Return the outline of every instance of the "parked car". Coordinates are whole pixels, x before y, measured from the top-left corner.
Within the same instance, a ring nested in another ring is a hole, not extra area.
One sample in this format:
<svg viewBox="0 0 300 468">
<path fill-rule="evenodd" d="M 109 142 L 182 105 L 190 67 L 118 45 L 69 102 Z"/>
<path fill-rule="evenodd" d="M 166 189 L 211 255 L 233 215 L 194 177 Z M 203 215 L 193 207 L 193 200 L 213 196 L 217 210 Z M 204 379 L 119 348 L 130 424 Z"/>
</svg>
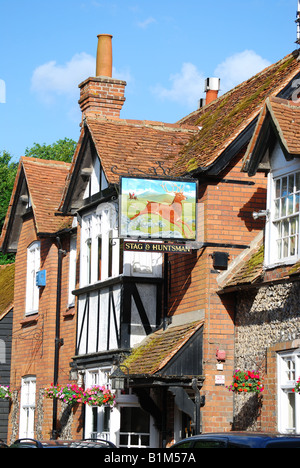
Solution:
<svg viewBox="0 0 300 468">
<path fill-rule="evenodd" d="M 8 446 L 1 438 L 0 441 L 0 448 L 8 448 Z"/>
<path fill-rule="evenodd" d="M 169 447 L 173 450 L 176 450 L 206 448 L 300 448 L 300 436 L 294 435 L 271 433 L 241 432 L 224 432 L 222 433 L 205 433 L 187 438 L 176 443 Z"/>
<path fill-rule="evenodd" d="M 14 443 L 10 445 L 10 448 L 109 448 L 117 448 L 112 442 L 102 439 L 94 439 L 72 440 L 54 440 L 40 441 L 33 439 L 28 439 L 17 439 Z"/>
</svg>

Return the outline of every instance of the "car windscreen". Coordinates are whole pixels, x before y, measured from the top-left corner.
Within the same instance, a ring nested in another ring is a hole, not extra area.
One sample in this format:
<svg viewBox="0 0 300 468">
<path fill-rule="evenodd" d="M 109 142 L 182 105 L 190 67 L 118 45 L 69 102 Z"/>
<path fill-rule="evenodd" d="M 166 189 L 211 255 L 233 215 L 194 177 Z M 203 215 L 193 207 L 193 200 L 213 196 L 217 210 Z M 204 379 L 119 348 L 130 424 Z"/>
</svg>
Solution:
<svg viewBox="0 0 300 468">
<path fill-rule="evenodd" d="M 198 440 L 194 443 L 193 448 L 227 448 L 227 441 L 225 438 L 224 440 L 220 439 L 211 439 L 207 438 L 209 439 L 204 439 Z"/>
</svg>

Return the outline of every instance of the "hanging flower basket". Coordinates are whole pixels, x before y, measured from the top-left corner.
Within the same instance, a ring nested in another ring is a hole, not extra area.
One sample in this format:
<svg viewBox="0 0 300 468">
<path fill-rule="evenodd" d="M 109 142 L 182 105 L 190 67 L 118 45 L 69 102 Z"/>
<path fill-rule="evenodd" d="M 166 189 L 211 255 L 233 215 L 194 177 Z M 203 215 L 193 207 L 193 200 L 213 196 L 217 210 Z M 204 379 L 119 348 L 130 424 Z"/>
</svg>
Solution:
<svg viewBox="0 0 300 468">
<path fill-rule="evenodd" d="M 104 386 L 100 386 L 96 385 L 84 391 L 83 396 L 84 400 L 83 402 L 91 406 L 104 406 L 102 405 L 113 406 L 115 403 L 115 395 L 108 389 Z"/>
<path fill-rule="evenodd" d="M 55 399 L 55 398 L 59 399 L 65 403 L 72 406 L 76 403 L 82 403 L 87 404 L 91 406 L 97 406 L 99 407 L 105 405 L 113 406 L 115 402 L 115 395 L 111 393 L 111 391 L 104 386 L 93 386 L 85 390 L 75 384 L 69 384 L 65 386 L 59 386 L 61 385 L 54 386 L 52 383 L 51 386 L 45 389 L 45 394 L 47 398 Z"/>
<path fill-rule="evenodd" d="M 11 391 L 10 391 L 8 386 L 4 386 L 0 385 L 0 397 L 1 399 L 5 399 L 7 400 L 11 398 Z"/>
<path fill-rule="evenodd" d="M 59 386 L 61 385 L 54 386 L 52 383 L 49 387 L 45 389 L 45 394 L 47 398 L 53 399 L 57 398 L 71 406 L 78 402 L 82 402 L 82 397 L 83 389 L 75 384 L 69 384 L 65 386 Z"/>
<path fill-rule="evenodd" d="M 231 385 L 227 387 L 230 390 L 239 394 L 242 393 L 255 393 L 260 394 L 264 389 L 259 373 L 260 372 L 254 371 L 247 371 L 235 370 L 233 377 L 233 381 Z"/>
<path fill-rule="evenodd" d="M 292 388 L 293 392 L 298 393 L 300 393 L 300 377 L 299 377 L 294 388 L 293 389 Z"/>
</svg>

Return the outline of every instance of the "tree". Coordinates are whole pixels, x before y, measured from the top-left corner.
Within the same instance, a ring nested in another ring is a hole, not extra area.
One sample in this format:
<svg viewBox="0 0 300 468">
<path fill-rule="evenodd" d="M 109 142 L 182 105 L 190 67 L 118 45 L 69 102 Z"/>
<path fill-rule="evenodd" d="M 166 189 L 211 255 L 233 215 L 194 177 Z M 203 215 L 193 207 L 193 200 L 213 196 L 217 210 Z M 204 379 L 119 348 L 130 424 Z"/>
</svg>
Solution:
<svg viewBox="0 0 300 468">
<path fill-rule="evenodd" d="M 11 161 L 11 156 L 8 152 L 4 150 L 3 152 L 0 152 L 0 227 L 2 228 L 8 207 L 14 183 L 16 175 L 18 164 Z"/>
<path fill-rule="evenodd" d="M 10 200 L 11 195 L 16 175 L 18 164 L 11 161 L 11 155 L 5 150 L 0 153 L 0 232 L 1 232 Z M 14 261 L 14 255 L 8 254 L 6 255 L 0 252 L 0 264 L 11 263 L 9 262 Z"/>
<path fill-rule="evenodd" d="M 35 143 L 32 148 L 26 148 L 25 152 L 25 156 L 38 158 L 50 160 L 57 160 L 67 162 L 71 162 L 76 147 L 76 143 L 73 139 L 64 138 L 66 139 L 61 139 L 54 143 L 50 145 Z"/>
</svg>

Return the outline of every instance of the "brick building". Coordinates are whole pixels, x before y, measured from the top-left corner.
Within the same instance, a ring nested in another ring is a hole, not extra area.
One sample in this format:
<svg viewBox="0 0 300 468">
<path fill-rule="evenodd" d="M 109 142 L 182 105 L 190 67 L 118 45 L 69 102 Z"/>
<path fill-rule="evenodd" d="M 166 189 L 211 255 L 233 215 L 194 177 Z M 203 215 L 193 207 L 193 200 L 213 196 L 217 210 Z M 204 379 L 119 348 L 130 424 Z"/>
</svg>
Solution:
<svg viewBox="0 0 300 468">
<path fill-rule="evenodd" d="M 252 217 L 253 211 L 264 210 L 267 182 L 264 172 L 256 172 L 252 179 L 243 171 L 245 154 L 266 99 L 271 96 L 287 99 L 293 94 L 293 83 L 300 71 L 297 54 L 291 54 L 224 95 L 210 100 L 211 86 L 217 80 L 208 80 L 207 104 L 175 124 L 143 121 L 128 121 L 120 118 L 126 82 L 111 78 L 111 59 L 108 68 L 102 68 L 104 52 L 100 45 L 96 77 L 91 77 L 80 84 L 81 133 L 71 165 L 22 157 L 1 240 L 2 251 L 16 251 L 15 299 L 11 383 L 14 392 L 9 431 L 11 439 L 24 435 L 45 439 L 50 436 L 71 437 L 107 437 L 120 446 L 164 446 L 193 432 L 231 429 L 233 421 L 233 396 L 226 388 L 234 370 L 235 296 L 219 294 L 218 278 L 251 244 L 263 227 L 263 221 Z M 196 181 L 198 186 L 197 239 L 189 243 L 191 254 L 168 254 L 125 251 L 118 227 L 120 176 L 129 176 Z M 111 374 L 121 368 L 127 384 L 125 391 L 116 391 L 116 406 L 112 409 L 75 406 L 64 424 L 65 408 L 44 397 L 44 389 L 53 381 L 65 385 L 74 379 L 88 387 L 95 384 L 112 385 Z M 17 339 L 26 329 L 28 341 Z M 25 421 L 32 433 L 24 434 Z M 36 272 L 40 284 L 36 286 Z"/>
<path fill-rule="evenodd" d="M 240 428 L 247 429 L 251 428 L 269 431 L 277 430 L 282 433 L 299 433 L 299 394 L 293 390 L 300 375 L 299 362 L 300 331 L 299 322 L 299 173 L 299 133 L 300 109 L 297 95 L 298 91 L 296 86 L 291 100 L 282 99 L 271 97 L 267 99 L 259 117 L 254 135 L 246 154 L 243 169 L 252 177 L 259 171 L 267 174 L 268 185 L 264 209 L 256 215 L 265 218 L 265 229 L 254 241 L 249 252 L 243 254 L 219 279 L 221 294 L 234 296 L 236 301 L 236 338 L 235 348 L 236 366 L 245 369 L 255 367 L 259 369 L 264 379 L 264 387 L 263 398 L 258 400 L 252 397 L 235 398 L 235 425 Z"/>
</svg>

